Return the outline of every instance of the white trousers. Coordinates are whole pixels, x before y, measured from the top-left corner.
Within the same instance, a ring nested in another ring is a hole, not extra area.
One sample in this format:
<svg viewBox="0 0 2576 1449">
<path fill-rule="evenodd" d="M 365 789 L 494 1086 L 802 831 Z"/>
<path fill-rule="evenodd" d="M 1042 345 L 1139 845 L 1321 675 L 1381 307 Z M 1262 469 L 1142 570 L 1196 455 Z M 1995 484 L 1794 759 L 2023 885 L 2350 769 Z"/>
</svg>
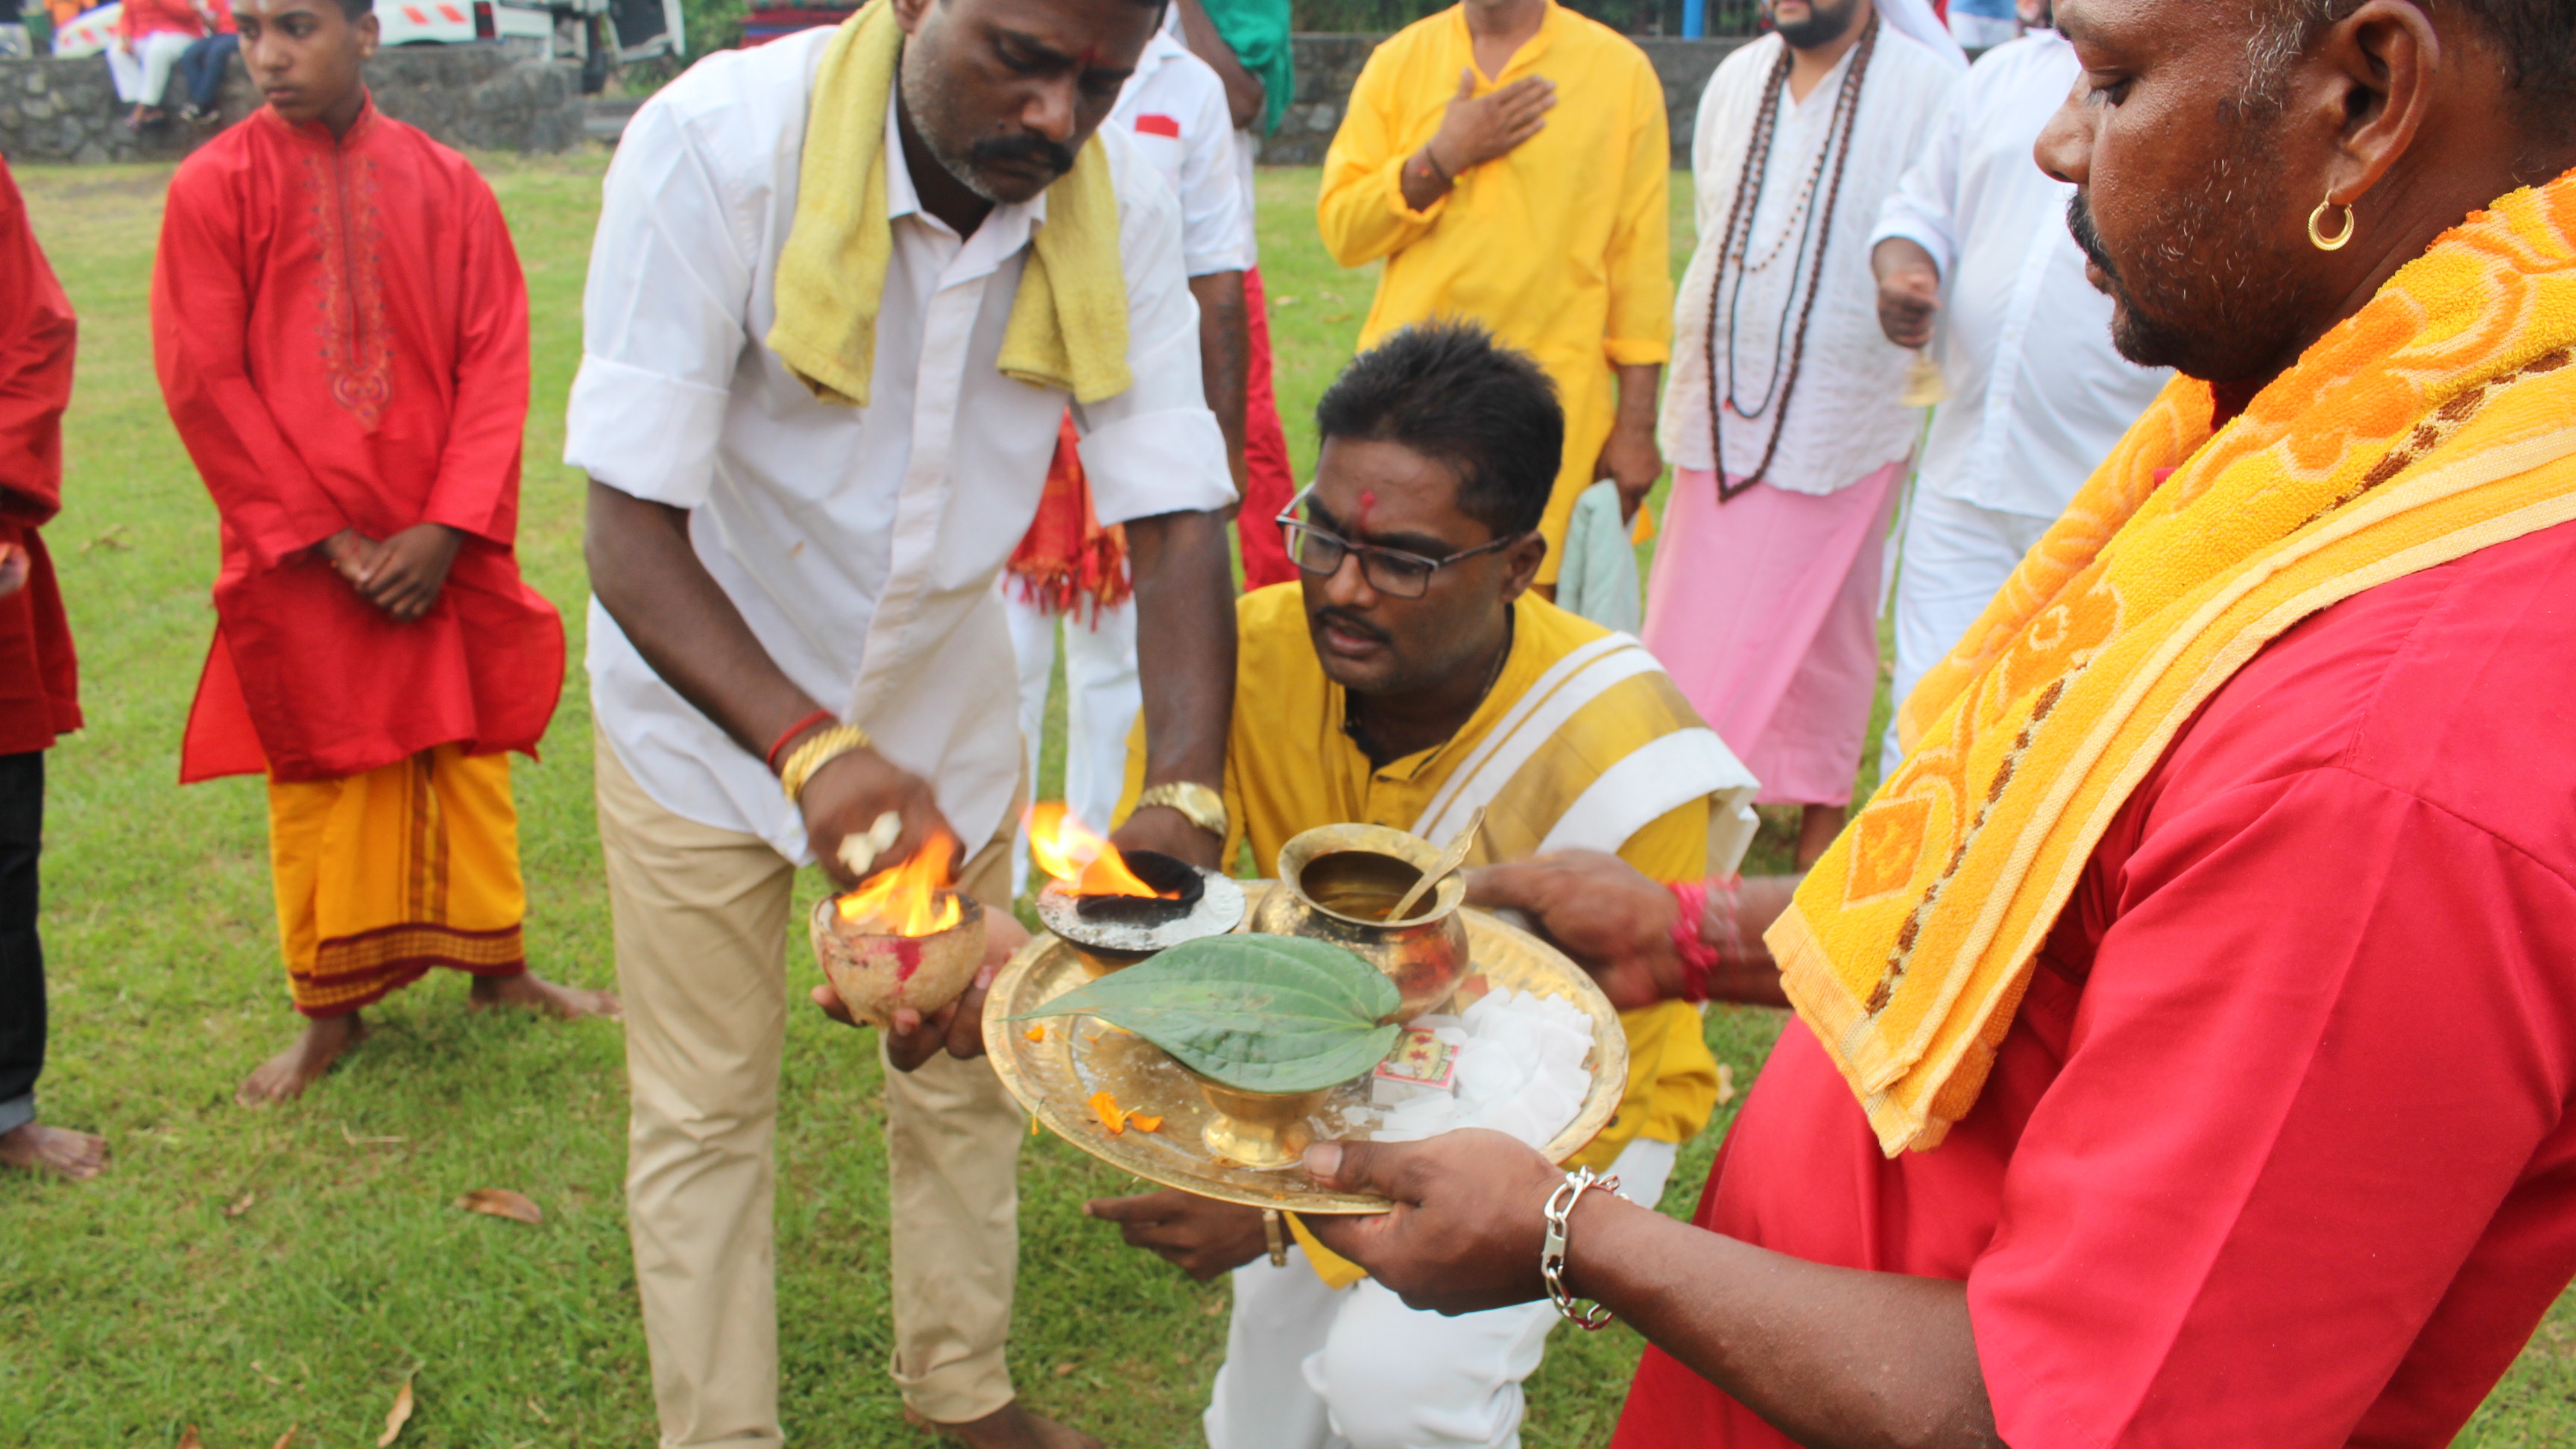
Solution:
<svg viewBox="0 0 2576 1449">
<path fill-rule="evenodd" d="M 126 104 L 160 105 L 176 62 L 196 38 L 181 33 L 164 31 L 148 34 L 133 42 L 137 49 L 129 52 L 121 42 L 110 46 L 105 53 L 119 100 Z"/>
<path fill-rule="evenodd" d="M 1028 754 L 1028 780 L 1037 781 L 1046 704 L 1061 622 L 1065 645 L 1068 702 L 1065 777 L 1065 801 L 1086 824 L 1105 834 L 1123 789 L 1128 740 L 1141 707 L 1134 600 L 1098 611 L 1095 628 L 1084 616 L 1050 614 L 1022 600 L 1015 582 L 1006 575 L 1001 583 L 1020 673 L 1021 721 Z M 1029 864 L 1024 827 L 1014 852 L 1012 884 L 1015 896 L 1026 891 Z"/>
<path fill-rule="evenodd" d="M 1545 1339 L 1561 1317 L 1546 1300 L 1455 1317 L 1407 1308 L 1395 1293 L 1370 1279 L 1336 1291 L 1325 1286 L 1297 1247 L 1284 1268 L 1262 1260 L 1235 1270 L 1227 1350 L 1204 1421 L 1210 1449 L 1517 1449 L 1524 1408 L 1523 1382 L 1540 1364 Z M 1659 1200 L 1678 1153 L 1675 1144 L 1638 1138 L 1623 1150 L 1611 1169 L 1621 1178 L 1620 1196 L 1651 1207 Z"/>
<path fill-rule="evenodd" d="M 1997 511 L 1937 495 L 1918 487 L 1904 525 L 1901 567 L 1895 588 L 1892 700 L 1901 704 L 1930 669 L 1955 648 L 2054 519 Z M 1902 759 L 1892 718 L 1882 743 L 1883 772 L 1892 772 Z"/>
</svg>

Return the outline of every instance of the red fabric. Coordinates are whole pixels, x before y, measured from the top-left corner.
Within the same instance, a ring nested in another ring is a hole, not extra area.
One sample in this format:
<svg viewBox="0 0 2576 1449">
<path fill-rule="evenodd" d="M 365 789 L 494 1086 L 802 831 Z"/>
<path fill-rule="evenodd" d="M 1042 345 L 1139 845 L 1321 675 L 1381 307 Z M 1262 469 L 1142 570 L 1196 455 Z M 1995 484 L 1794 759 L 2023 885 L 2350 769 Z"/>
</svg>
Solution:
<svg viewBox="0 0 2576 1449">
<path fill-rule="evenodd" d="M 521 580 L 513 553 L 523 428 L 529 393 L 527 298 L 509 234 L 491 192 L 464 158 L 369 105 L 342 142 L 318 125 L 291 125 L 265 107 L 184 161 L 171 183 L 152 296 L 157 365 L 172 417 L 222 515 L 222 565 L 214 589 L 218 629 L 182 746 L 182 781 L 267 770 L 283 781 L 345 778 L 445 743 L 534 752 L 561 692 L 565 638 L 556 610 Z M 421 620 L 402 624 L 360 598 L 314 549 L 345 526 L 376 540 L 427 521 L 465 533 L 438 604 Z"/>
<path fill-rule="evenodd" d="M 229 0 L 207 0 L 205 12 L 210 18 L 210 31 L 214 34 L 237 34 L 237 23 L 234 18 Z"/>
<path fill-rule="evenodd" d="M 1295 580 L 1299 572 L 1287 556 L 1281 530 L 1274 521 L 1296 492 L 1273 385 L 1273 358 L 1263 283 L 1257 266 L 1243 273 L 1249 337 L 1246 433 L 1247 483 L 1236 521 L 1247 590 Z"/>
<path fill-rule="evenodd" d="M 1171 116 L 1160 114 L 1140 114 L 1134 120 L 1133 129 L 1139 133 L 1177 139 L 1181 137 L 1181 129 L 1177 120 Z"/>
<path fill-rule="evenodd" d="M 2470 1418 L 2576 1268 L 2576 908 L 2576 528 L 2564 525 L 2374 589 L 2300 624 L 2236 674 L 2176 741 L 2109 828 L 2051 938 L 1983 1096 L 1936 1151 L 1884 1160 L 1852 1095 L 1803 1026 L 1787 1029 L 1713 1170 L 1696 1219 L 1702 1226 L 1817 1262 L 1963 1280 L 2001 1438 L 2020 1449 L 2072 1446 L 2440 1446 Z M 1614 1446 L 1785 1446 L 1787 1440 L 1663 1353 L 1649 1350 Z"/>
<path fill-rule="evenodd" d="M 38 530 L 60 507 L 61 457 L 60 420 L 72 388 L 76 325 L 70 303 L 38 244 L 6 161 L 0 161 L 0 543 L 22 544 L 29 553 L 29 574 L 23 587 L 0 600 L 0 756 L 42 750 L 83 723 L 78 701 L 76 656 L 50 558 Z"/>
<path fill-rule="evenodd" d="M 116 27 L 117 34 L 130 42 L 150 34 L 168 32 L 200 37 L 206 33 L 205 23 L 189 0 L 125 0 Z"/>
<path fill-rule="evenodd" d="M 1123 603 L 1133 595 L 1123 527 L 1099 525 L 1079 453 L 1079 437 L 1069 412 L 1064 415 L 1037 512 L 1006 566 L 1025 600 L 1047 613 L 1071 613 L 1096 625 L 1098 609 Z"/>
</svg>

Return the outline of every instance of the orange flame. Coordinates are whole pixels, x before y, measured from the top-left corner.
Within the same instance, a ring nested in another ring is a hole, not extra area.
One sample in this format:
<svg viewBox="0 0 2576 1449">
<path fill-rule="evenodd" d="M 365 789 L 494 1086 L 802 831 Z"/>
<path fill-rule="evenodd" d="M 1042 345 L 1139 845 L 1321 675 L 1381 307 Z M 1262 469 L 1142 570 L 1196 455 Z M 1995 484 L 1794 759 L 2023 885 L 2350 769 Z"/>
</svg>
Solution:
<svg viewBox="0 0 2576 1449">
<path fill-rule="evenodd" d="M 946 930 L 961 922 L 962 909 L 957 893 L 948 885 L 957 850 L 957 841 L 941 834 L 899 866 L 880 873 L 837 900 L 837 908 L 844 922 L 867 923 L 879 928 L 876 933 L 918 938 Z"/>
<path fill-rule="evenodd" d="M 1119 851 L 1110 842 L 1090 829 L 1060 800 L 1034 805 L 1028 820 L 1032 856 L 1041 868 L 1076 894 L 1156 897 L 1159 893 L 1131 872 Z"/>
</svg>

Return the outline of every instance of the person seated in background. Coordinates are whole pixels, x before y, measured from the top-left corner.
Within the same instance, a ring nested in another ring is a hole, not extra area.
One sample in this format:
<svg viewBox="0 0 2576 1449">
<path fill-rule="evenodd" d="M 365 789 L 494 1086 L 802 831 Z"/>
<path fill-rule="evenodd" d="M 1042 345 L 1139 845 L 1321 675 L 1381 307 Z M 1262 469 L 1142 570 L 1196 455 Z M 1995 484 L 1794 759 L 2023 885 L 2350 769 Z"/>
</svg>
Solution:
<svg viewBox="0 0 2576 1449">
<path fill-rule="evenodd" d="M 104 54 L 120 101 L 132 107 L 124 123 L 136 131 L 166 119 L 167 111 L 160 105 L 176 62 L 206 30 L 205 22 L 188 0 L 125 0 L 116 24 L 115 39 Z"/>
<path fill-rule="evenodd" d="M 188 97 L 182 118 L 200 125 L 216 119 L 219 94 L 228 64 L 239 49 L 239 39 L 229 0 L 200 0 L 210 32 L 190 44 L 177 63 Z"/>
<path fill-rule="evenodd" d="M 1236 699 L 1224 780 L 1230 862 L 1246 847 L 1265 869 L 1295 834 L 1344 821 L 1392 826 L 1445 844 L 1481 806 L 1487 813 L 1472 862 L 1508 860 L 1567 845 L 1610 851 L 1656 879 L 1697 882 L 1709 868 L 1713 797 L 1752 783 L 1641 646 L 1555 607 L 1532 592 L 1564 428 L 1551 383 L 1535 362 L 1469 324 L 1430 323 L 1399 331 L 1352 362 L 1317 406 L 1321 453 L 1302 517 L 1282 520 L 1301 581 L 1254 591 L 1239 600 Z M 1414 1312 L 1304 1234 L 1257 1262 L 1282 1225 L 1259 1210 L 1164 1191 L 1088 1204 L 1086 1210 L 1200 1279 L 1233 1268 L 1234 1316 L 1205 1424 L 1211 1449 L 1305 1449 L 1517 1444 L 1523 1380 L 1537 1366 L 1554 1313 L 1528 1306 L 1452 1319 Z M 1653 1204 L 1683 1142 L 1703 1128 L 1716 1102 L 1717 1070 L 1692 1006 L 1646 996 L 1622 1017 L 1632 1050 L 1627 1091 L 1610 1126 L 1574 1160 L 1618 1173 L 1636 1201 Z M 1128 800 L 1143 788 L 1142 750 L 1130 756 Z"/>
<path fill-rule="evenodd" d="M 2433 1447 L 2453 1442 L 2576 1272 L 2576 749 L 2576 191 L 2576 9 L 2560 0 L 2280 0 L 2237 9 L 2175 0 L 2058 0 L 2082 72 L 2034 152 L 2077 195 L 2068 215 L 2129 360 L 2179 372 L 1909 702 L 1908 754 L 1762 935 L 1796 1011 L 1732 1127 L 1691 1224 L 1630 1207 L 1494 1133 L 1313 1147 L 1305 1166 L 1327 1188 L 1382 1193 L 1394 1212 L 1313 1220 L 1317 1234 L 1416 1305 L 1465 1312 L 1543 1297 L 1610 1310 L 1649 1339 L 1614 1449 L 1873 1445 Z M 1632 879 L 1624 909 L 1601 882 L 1565 893 L 1610 922 L 1672 920 L 1662 888 Z M 1550 935 L 1598 959 L 1576 920 L 1542 910 Z"/>
</svg>

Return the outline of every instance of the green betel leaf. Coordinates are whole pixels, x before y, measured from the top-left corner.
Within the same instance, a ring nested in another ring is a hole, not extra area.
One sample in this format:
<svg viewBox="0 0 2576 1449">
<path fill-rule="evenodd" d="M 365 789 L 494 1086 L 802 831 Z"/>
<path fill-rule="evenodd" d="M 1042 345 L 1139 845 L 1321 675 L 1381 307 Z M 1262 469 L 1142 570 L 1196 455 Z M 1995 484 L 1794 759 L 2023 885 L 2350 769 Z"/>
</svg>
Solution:
<svg viewBox="0 0 2576 1449">
<path fill-rule="evenodd" d="M 1400 1005 L 1400 991 L 1378 968 L 1346 949 L 1306 938 L 1253 934 L 1231 934 L 1190 941 L 1052 999 L 1041 1008 L 1011 1019 L 1089 1014 L 1150 1041 L 1190 1069 L 1238 1091 L 1286 1093 L 1320 1090 L 1365 1074 L 1392 1048 L 1400 1028 L 1386 1020 Z"/>
</svg>

